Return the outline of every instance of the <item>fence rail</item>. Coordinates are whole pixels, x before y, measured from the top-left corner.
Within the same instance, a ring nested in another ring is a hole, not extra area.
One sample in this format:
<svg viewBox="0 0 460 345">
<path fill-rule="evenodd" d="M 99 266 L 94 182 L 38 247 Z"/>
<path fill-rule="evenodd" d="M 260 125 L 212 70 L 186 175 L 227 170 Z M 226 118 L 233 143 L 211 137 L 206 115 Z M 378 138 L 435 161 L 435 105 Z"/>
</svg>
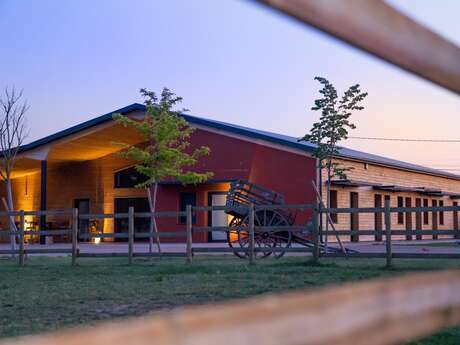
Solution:
<svg viewBox="0 0 460 345">
<path fill-rule="evenodd" d="M 145 344 L 153 342 L 158 345 L 227 345 L 234 344 L 236 339 L 239 345 L 261 344 L 266 345 L 293 345 L 302 344 L 315 345 L 328 344 L 359 345 L 390 345 L 411 341 L 446 327 L 460 323 L 460 271 L 451 271 L 411 274 L 401 277 L 354 283 L 312 291 L 300 291 L 275 295 L 268 295 L 224 303 L 192 307 L 141 318 L 107 323 L 88 328 L 80 328 L 11 340 L 0 341 L 0 345 L 50 345 L 73 344 L 100 345 Z"/>
<path fill-rule="evenodd" d="M 198 212 L 204 212 L 228 210 L 226 206 L 187 206 L 185 211 L 136 212 L 131 207 L 127 213 L 89 214 L 79 214 L 77 209 L 40 211 L 28 211 L 0 212 L 8 217 L 19 217 L 18 232 L 12 229 L 0 230 L 0 237 L 15 236 L 18 242 L 18 248 L 0 251 L 0 255 L 13 254 L 18 255 L 20 265 L 24 264 L 24 259 L 27 254 L 71 253 L 72 263 L 76 263 L 78 257 L 104 257 L 125 256 L 131 264 L 134 257 L 145 256 L 174 256 L 185 257 L 187 262 L 191 263 L 195 254 L 200 253 L 239 253 L 248 258 L 250 264 L 254 263 L 258 253 L 303 253 L 310 256 L 316 261 L 323 257 L 384 257 L 389 266 L 394 258 L 459 258 L 459 254 L 439 254 L 423 253 L 419 254 L 399 253 L 393 253 L 392 236 L 415 236 L 419 238 L 423 235 L 432 236 L 444 235 L 458 238 L 460 234 L 459 229 L 410 229 L 404 230 L 392 229 L 391 218 L 391 213 L 410 212 L 449 212 L 456 213 L 460 211 L 460 206 L 424 207 L 391 207 L 386 200 L 384 207 L 376 208 L 321 208 L 313 204 L 279 205 L 247 206 L 248 221 L 247 226 L 242 231 L 239 226 L 196 226 L 191 223 Z M 332 253 L 325 250 L 319 240 L 319 219 L 323 214 L 333 214 L 346 213 L 350 214 L 361 213 L 381 213 L 384 229 L 370 229 L 358 230 L 354 229 L 340 230 L 333 229 L 328 231 L 327 236 L 354 236 L 359 235 L 378 236 L 385 240 L 385 253 Z M 311 224 L 282 226 L 261 226 L 256 223 L 255 216 L 256 211 L 276 209 L 308 211 L 312 220 Z M 229 248 L 207 247 L 194 247 L 193 235 L 201 233 L 227 233 L 231 231 L 235 232 L 244 231 L 248 238 L 248 247 Z M 307 247 L 265 248 L 257 245 L 255 234 L 272 234 L 281 231 L 293 235 L 291 236 L 308 233 L 312 243 Z M 181 252 L 170 253 L 147 253 L 135 252 L 134 239 L 155 239 L 159 238 L 183 238 L 185 245 L 185 250 Z M 162 231 L 157 234 L 153 232 L 135 232 L 135 218 L 153 218 L 164 217 L 174 218 L 185 217 L 185 223 L 183 229 L 179 231 Z M 106 219 L 128 219 L 128 231 L 119 233 L 79 233 L 78 220 Z M 39 230 L 25 230 L 25 215 L 33 216 L 50 215 L 71 215 L 71 229 Z M 79 251 L 79 243 L 83 240 L 98 239 L 123 239 L 128 241 L 126 253 L 83 253 Z M 56 235 L 68 236 L 71 244 L 71 249 L 53 248 L 28 248 L 24 244 L 24 236 L 53 236 Z"/>
</svg>

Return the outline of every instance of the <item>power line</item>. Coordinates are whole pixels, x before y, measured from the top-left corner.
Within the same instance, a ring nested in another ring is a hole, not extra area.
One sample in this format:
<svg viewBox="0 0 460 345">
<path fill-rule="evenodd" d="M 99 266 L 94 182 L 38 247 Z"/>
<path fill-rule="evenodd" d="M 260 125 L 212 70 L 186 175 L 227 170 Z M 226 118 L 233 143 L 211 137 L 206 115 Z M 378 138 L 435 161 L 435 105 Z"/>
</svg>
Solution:
<svg viewBox="0 0 460 345">
<path fill-rule="evenodd" d="M 394 138 L 372 137 L 350 136 L 349 135 L 348 139 L 370 140 L 381 141 L 389 141 L 410 142 L 425 142 L 444 143 L 460 143 L 460 139 L 421 139 L 399 138 Z"/>
</svg>

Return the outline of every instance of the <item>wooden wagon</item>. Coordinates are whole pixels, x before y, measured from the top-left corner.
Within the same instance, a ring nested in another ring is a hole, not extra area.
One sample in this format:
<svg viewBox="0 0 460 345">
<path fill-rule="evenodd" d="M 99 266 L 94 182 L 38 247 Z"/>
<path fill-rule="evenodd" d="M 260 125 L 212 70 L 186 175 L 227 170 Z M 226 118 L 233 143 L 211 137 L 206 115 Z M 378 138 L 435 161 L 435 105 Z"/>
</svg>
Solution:
<svg viewBox="0 0 460 345">
<path fill-rule="evenodd" d="M 285 254 L 285 249 L 290 247 L 293 241 L 300 243 L 307 241 L 300 236 L 294 234 L 287 228 L 295 223 L 296 214 L 285 209 L 279 208 L 257 209 L 257 206 L 272 205 L 284 205 L 285 203 L 283 195 L 274 191 L 244 180 L 237 180 L 232 183 L 230 189 L 227 194 L 226 207 L 225 213 L 234 216 L 229 225 L 229 230 L 227 234 L 228 245 L 232 248 L 239 249 L 247 249 L 249 246 L 249 233 L 248 229 L 249 219 L 249 204 L 256 206 L 254 213 L 254 224 L 255 228 L 254 233 L 255 247 L 259 249 L 256 253 L 258 257 L 266 257 L 272 255 L 278 258 Z M 243 258 L 247 256 L 247 252 L 239 251 L 234 254 Z"/>
</svg>

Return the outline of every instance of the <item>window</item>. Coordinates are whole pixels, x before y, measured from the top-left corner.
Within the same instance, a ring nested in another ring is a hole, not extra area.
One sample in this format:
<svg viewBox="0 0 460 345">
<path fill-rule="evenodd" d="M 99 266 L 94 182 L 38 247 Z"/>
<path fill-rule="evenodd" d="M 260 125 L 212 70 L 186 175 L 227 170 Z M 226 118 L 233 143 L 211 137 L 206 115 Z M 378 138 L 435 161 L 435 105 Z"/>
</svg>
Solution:
<svg viewBox="0 0 460 345">
<path fill-rule="evenodd" d="M 424 211 L 423 214 L 423 224 L 428 225 L 429 223 L 429 213 L 428 211 Z M 428 199 L 423 199 L 423 207 L 429 207 L 429 203 Z"/>
<path fill-rule="evenodd" d="M 439 214 L 439 223 L 440 225 L 444 225 L 444 211 L 440 211 Z M 445 201 L 441 200 L 439 202 L 439 207 L 443 207 L 444 206 L 444 202 Z"/>
<path fill-rule="evenodd" d="M 402 212 L 398 212 L 397 215 L 397 223 L 400 224 L 404 224 L 404 213 Z M 397 207 L 404 207 L 404 201 L 403 197 L 397 197 Z"/>
<path fill-rule="evenodd" d="M 330 193 L 330 207 L 332 208 L 336 208 L 338 207 L 337 192 L 336 190 L 331 190 Z M 330 216 L 332 220 L 333 223 L 337 224 L 338 222 L 338 214 L 336 213 L 331 213 Z"/>
<path fill-rule="evenodd" d="M 116 172 L 114 176 L 115 177 L 114 186 L 116 188 L 133 188 L 137 185 L 146 181 L 148 177 L 136 171 L 135 167 L 131 167 L 126 169 Z"/>
<path fill-rule="evenodd" d="M 391 199 L 390 195 L 385 195 L 384 198 L 385 202 L 386 201 L 388 200 L 390 203 L 390 207 L 391 205 Z"/>
<path fill-rule="evenodd" d="M 188 192 L 190 193 L 180 193 L 180 211 L 186 211 L 186 207 L 187 205 L 196 206 L 196 193 L 191 192 L 193 193 Z M 185 224 L 186 222 L 186 216 L 180 216 L 179 219 L 179 223 L 181 224 Z M 195 224 L 196 222 L 196 215 L 192 215 L 192 223 Z"/>
</svg>

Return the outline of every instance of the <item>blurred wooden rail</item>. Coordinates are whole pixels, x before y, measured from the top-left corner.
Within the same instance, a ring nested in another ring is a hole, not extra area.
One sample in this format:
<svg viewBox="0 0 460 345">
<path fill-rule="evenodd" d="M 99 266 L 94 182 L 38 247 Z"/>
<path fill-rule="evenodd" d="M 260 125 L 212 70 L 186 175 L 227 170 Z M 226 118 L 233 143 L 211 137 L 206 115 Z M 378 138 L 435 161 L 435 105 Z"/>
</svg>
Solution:
<svg viewBox="0 0 460 345">
<path fill-rule="evenodd" d="M 85 329 L 77 329 L 13 340 L 3 340 L 0 345 L 81 345 L 142 345 L 146 344 L 165 345 L 270 345 L 329 344 L 376 345 L 399 344 L 431 333 L 442 328 L 460 323 L 460 271 L 446 271 L 432 273 L 414 274 L 392 279 L 355 283 L 313 291 L 302 291 L 284 294 L 263 296 L 235 302 L 206 306 L 192 307 L 177 311 L 162 313 L 156 316 L 105 324 Z"/>
<path fill-rule="evenodd" d="M 258 1 L 293 17 L 304 23 L 312 26 L 352 45 L 417 75 L 459 94 L 460 94 L 460 48 L 441 36 L 416 22 L 382 1 L 378 0 L 266 0 L 258 0 Z"/>
</svg>

